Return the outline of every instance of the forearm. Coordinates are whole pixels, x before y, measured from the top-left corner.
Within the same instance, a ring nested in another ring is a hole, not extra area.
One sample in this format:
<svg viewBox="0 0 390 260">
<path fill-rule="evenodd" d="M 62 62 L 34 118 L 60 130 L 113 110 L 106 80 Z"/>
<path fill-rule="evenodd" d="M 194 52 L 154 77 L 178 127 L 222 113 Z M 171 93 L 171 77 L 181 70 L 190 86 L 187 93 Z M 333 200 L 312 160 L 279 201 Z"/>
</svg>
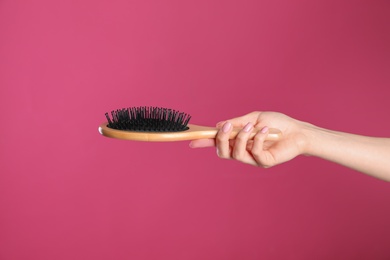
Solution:
<svg viewBox="0 0 390 260">
<path fill-rule="evenodd" d="M 306 137 L 305 154 L 319 157 L 345 166 L 387 181 L 390 181 L 390 138 L 380 138 L 363 136 L 329 130 L 306 124 L 303 131 Z"/>
</svg>

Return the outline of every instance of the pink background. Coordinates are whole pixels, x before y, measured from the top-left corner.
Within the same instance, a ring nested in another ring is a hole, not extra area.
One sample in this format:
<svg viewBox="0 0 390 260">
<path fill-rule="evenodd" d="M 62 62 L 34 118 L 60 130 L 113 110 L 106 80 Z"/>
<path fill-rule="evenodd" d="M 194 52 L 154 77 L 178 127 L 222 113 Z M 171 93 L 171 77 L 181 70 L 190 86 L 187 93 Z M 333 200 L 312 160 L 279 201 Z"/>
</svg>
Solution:
<svg viewBox="0 0 390 260">
<path fill-rule="evenodd" d="M 275 110 L 324 127 L 366 135 L 389 136 L 390 122 L 390 1 L 227 1 L 207 0 L 187 1 L 175 0 L 109 1 L 31 1 L 1 0 L 0 5 L 0 108 L 2 125 L 0 131 L 0 259 L 265 259 L 390 259 L 390 184 L 316 158 L 303 157 L 271 169 L 263 169 L 217 158 L 214 149 L 189 149 L 188 142 L 168 143 L 146 143 L 115 140 L 100 136 L 97 129 L 107 111 L 128 106 L 151 105 L 177 109 L 192 114 L 192 123 L 212 125 L 219 121 L 257 110 Z"/>
</svg>

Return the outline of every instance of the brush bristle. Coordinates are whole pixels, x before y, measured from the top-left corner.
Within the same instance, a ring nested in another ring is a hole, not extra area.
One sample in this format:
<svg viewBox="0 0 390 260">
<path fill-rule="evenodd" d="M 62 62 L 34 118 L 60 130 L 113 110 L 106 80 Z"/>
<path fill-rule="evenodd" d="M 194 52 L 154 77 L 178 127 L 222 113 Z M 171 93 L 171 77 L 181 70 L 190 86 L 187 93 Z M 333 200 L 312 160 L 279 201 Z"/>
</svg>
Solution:
<svg viewBox="0 0 390 260">
<path fill-rule="evenodd" d="M 108 122 L 108 127 L 113 129 L 142 132 L 173 132 L 184 131 L 189 129 L 187 125 L 191 117 L 191 116 L 185 113 L 170 109 L 158 107 L 131 107 L 111 111 L 111 118 L 108 113 L 105 114 Z"/>
</svg>

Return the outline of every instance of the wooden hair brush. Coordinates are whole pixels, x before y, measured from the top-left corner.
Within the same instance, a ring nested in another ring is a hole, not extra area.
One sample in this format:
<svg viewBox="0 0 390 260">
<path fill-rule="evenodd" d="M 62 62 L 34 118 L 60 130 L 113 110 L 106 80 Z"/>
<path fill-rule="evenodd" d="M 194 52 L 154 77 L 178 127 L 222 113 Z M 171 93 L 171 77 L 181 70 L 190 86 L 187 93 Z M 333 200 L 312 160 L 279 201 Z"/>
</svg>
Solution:
<svg viewBox="0 0 390 260">
<path fill-rule="evenodd" d="M 157 107 L 131 107 L 111 111 L 111 118 L 108 113 L 105 114 L 107 121 L 99 126 L 99 132 L 106 137 L 128 140 L 145 141 L 159 142 L 191 140 L 202 139 L 215 138 L 219 128 L 188 124 L 191 116 L 185 113 L 170 109 Z M 282 134 L 280 129 L 270 128 L 267 135 L 266 140 L 273 141 L 280 139 Z M 241 129 L 233 129 L 229 139 L 234 139 Z M 259 129 L 255 128 L 250 137 L 251 140 Z"/>
</svg>

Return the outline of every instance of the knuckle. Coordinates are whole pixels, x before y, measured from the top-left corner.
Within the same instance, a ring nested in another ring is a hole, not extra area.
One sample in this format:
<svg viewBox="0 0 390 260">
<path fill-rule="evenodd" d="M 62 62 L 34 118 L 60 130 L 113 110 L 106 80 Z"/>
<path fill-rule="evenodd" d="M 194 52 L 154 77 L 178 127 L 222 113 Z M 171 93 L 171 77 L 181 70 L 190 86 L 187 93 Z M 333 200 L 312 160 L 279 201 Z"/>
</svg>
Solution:
<svg viewBox="0 0 390 260">
<path fill-rule="evenodd" d="M 222 159 L 229 159 L 229 155 L 228 157 L 225 153 L 221 152 L 217 147 L 216 152 L 218 157 Z"/>
<path fill-rule="evenodd" d="M 271 165 L 266 164 L 262 164 L 259 166 L 265 169 L 267 169 L 271 167 Z"/>
<path fill-rule="evenodd" d="M 225 137 L 227 136 L 221 133 L 220 133 L 216 136 L 216 140 L 219 142 L 223 142 L 226 141 L 227 138 Z"/>
<path fill-rule="evenodd" d="M 260 161 L 261 157 L 263 151 L 262 151 L 261 147 L 257 147 L 259 146 L 255 147 L 255 146 L 251 149 L 251 153 L 254 158 L 258 161 Z"/>
<path fill-rule="evenodd" d="M 266 161 L 263 157 L 262 158 L 261 152 L 255 151 L 257 152 L 252 151 L 252 155 L 256 162 L 258 167 L 264 168 L 266 168 L 264 169 L 269 168 L 273 166 L 267 162 Z"/>
<path fill-rule="evenodd" d="M 251 112 L 247 115 L 254 116 L 258 116 L 256 115 L 260 114 L 260 111 L 255 111 Z"/>
<path fill-rule="evenodd" d="M 257 150 L 256 149 L 252 149 L 250 152 L 253 158 L 257 161 L 259 161 L 260 157 L 260 156 Z"/>
<path fill-rule="evenodd" d="M 257 164 L 258 167 L 262 168 L 267 169 L 273 166 L 268 164 L 267 164 L 260 161 L 256 160 Z"/>
<path fill-rule="evenodd" d="M 218 156 L 222 159 L 229 159 L 229 156 L 225 154 L 222 154 Z"/>
<path fill-rule="evenodd" d="M 246 141 L 246 139 L 243 135 L 239 134 L 238 134 L 235 139 L 237 140 L 235 141 L 242 142 Z"/>
<path fill-rule="evenodd" d="M 236 151 L 233 151 L 232 154 L 232 158 L 239 161 L 243 158 L 242 157 L 240 153 Z"/>
<path fill-rule="evenodd" d="M 263 140 L 264 138 L 264 134 L 263 136 L 259 130 L 258 134 L 257 132 L 253 139 L 254 141 L 258 142 Z"/>
</svg>

